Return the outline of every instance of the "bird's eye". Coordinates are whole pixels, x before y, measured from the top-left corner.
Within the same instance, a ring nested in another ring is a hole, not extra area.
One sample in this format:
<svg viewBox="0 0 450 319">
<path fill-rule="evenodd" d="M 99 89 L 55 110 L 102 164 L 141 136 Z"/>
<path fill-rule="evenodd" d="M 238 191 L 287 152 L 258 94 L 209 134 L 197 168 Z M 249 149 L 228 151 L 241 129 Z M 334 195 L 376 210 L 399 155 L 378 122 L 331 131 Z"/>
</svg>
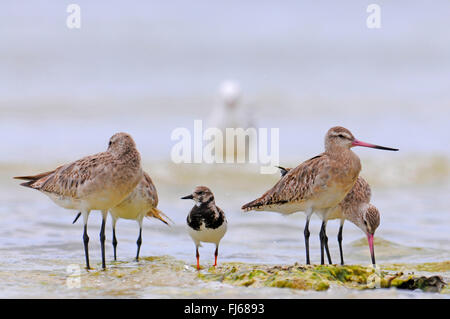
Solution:
<svg viewBox="0 0 450 319">
<path fill-rule="evenodd" d="M 364 223 L 367 227 L 367 222 L 368 221 L 364 220 Z"/>
<path fill-rule="evenodd" d="M 109 141 L 108 147 L 109 146 L 111 146 L 112 142 L 113 141 Z"/>
<path fill-rule="evenodd" d="M 203 191 L 199 191 L 201 192 L 197 192 L 198 195 L 203 195 Z"/>
<path fill-rule="evenodd" d="M 338 137 L 342 138 L 346 138 L 347 137 L 342 134 L 339 134 Z"/>
</svg>

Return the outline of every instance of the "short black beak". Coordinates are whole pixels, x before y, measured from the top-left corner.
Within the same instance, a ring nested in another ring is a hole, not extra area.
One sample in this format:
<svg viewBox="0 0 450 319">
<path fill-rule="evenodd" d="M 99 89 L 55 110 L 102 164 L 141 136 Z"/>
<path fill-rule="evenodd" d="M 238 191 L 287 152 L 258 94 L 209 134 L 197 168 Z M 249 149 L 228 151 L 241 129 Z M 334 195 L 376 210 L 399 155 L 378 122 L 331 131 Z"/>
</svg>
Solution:
<svg viewBox="0 0 450 319">
<path fill-rule="evenodd" d="M 180 198 L 183 199 L 193 199 L 193 195 L 192 194 L 188 195 Z"/>
</svg>

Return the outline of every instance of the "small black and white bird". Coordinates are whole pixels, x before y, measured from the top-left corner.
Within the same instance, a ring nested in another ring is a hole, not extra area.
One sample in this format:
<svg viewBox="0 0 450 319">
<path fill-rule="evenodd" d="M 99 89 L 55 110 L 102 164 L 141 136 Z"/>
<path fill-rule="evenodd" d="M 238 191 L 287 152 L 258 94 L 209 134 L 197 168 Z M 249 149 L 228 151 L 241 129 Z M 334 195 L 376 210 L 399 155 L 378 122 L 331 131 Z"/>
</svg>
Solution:
<svg viewBox="0 0 450 319">
<path fill-rule="evenodd" d="M 201 247 L 201 242 L 213 243 L 216 245 L 215 254 L 215 261 L 214 266 L 217 266 L 218 248 L 221 240 L 225 234 L 227 229 L 227 221 L 224 212 L 215 203 L 214 196 L 210 189 L 204 186 L 197 186 L 192 194 L 183 197 L 180 199 L 192 199 L 195 201 L 195 205 L 191 210 L 187 218 L 188 231 L 196 246 L 197 270 L 200 270 L 199 253 L 199 247 Z"/>
</svg>

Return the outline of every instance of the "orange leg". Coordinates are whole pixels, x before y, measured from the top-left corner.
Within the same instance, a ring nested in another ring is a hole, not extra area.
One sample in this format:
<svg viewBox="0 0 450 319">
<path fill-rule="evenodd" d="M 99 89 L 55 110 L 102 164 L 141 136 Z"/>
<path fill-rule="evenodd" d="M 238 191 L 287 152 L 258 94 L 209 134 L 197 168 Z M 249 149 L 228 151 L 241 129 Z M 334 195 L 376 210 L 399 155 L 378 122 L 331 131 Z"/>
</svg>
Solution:
<svg viewBox="0 0 450 319">
<path fill-rule="evenodd" d="M 197 270 L 200 270 L 200 263 L 199 256 L 200 258 L 199 254 L 198 247 L 196 247 L 196 252 L 197 266 Z"/>
</svg>

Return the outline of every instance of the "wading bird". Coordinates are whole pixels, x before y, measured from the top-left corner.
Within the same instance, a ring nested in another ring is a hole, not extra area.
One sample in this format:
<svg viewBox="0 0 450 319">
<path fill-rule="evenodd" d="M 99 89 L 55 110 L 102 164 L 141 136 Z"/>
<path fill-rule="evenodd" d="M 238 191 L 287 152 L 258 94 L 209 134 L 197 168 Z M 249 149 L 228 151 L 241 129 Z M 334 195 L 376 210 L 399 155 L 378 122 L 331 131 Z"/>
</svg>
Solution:
<svg viewBox="0 0 450 319">
<path fill-rule="evenodd" d="M 330 128 L 325 137 L 325 152 L 306 161 L 289 171 L 270 189 L 264 193 L 261 197 L 242 206 L 243 211 L 255 210 L 260 211 L 272 211 L 287 214 L 302 211 L 306 213 L 306 222 L 304 231 L 306 255 L 306 263 L 310 265 L 309 248 L 309 224 L 311 216 L 315 211 L 323 220 L 320 233 L 321 251 L 321 264 L 324 264 L 324 249 L 326 249 L 328 259 L 331 264 L 331 256 L 327 247 L 326 224 L 327 216 L 345 197 L 354 185 L 358 177 L 361 167 L 359 157 L 350 149 L 355 146 L 361 146 L 385 150 L 398 151 L 395 149 L 371 144 L 357 140 L 349 130 L 339 126 Z"/>
<path fill-rule="evenodd" d="M 214 196 L 210 189 L 204 186 L 197 186 L 192 194 L 183 197 L 180 199 L 192 199 L 195 201 L 195 205 L 191 210 L 187 218 L 188 231 L 196 246 L 197 269 L 200 270 L 199 249 L 201 242 L 213 243 L 216 245 L 215 254 L 215 261 L 214 266 L 217 266 L 218 250 L 219 244 L 226 232 L 227 228 L 227 221 L 224 212 L 217 205 L 216 207 Z"/>
<path fill-rule="evenodd" d="M 327 220 L 340 219 L 340 226 L 337 239 L 339 246 L 341 265 L 344 265 L 342 242 L 343 238 L 343 227 L 345 220 L 348 220 L 361 229 L 367 235 L 372 263 L 376 265 L 374 249 L 374 234 L 380 223 L 380 215 L 378 210 L 374 205 L 370 204 L 371 194 L 371 190 L 369 184 L 360 176 L 359 176 L 354 186 L 344 199 L 328 216 Z M 281 172 L 282 177 L 291 169 L 278 166 Z"/>
<path fill-rule="evenodd" d="M 143 174 L 140 156 L 134 141 L 130 135 L 125 133 L 117 133 L 111 137 L 106 151 L 101 153 L 85 157 L 76 161 L 59 167 L 54 170 L 33 176 L 26 176 L 14 177 L 17 179 L 28 180 L 20 185 L 38 190 L 46 195 L 58 205 L 67 209 L 79 210 L 83 216 L 84 228 L 83 238 L 86 262 L 86 268 L 90 270 L 88 247 L 89 238 L 87 232 L 87 224 L 90 211 L 99 209 L 102 213 L 102 224 L 100 234 L 100 239 L 102 255 L 102 267 L 106 269 L 105 258 L 105 226 L 108 210 L 116 206 L 124 200 L 142 179 Z"/>
<path fill-rule="evenodd" d="M 371 258 L 373 265 L 376 265 L 374 247 L 374 234 L 380 223 L 380 214 L 377 208 L 370 203 L 371 191 L 369 184 L 361 177 L 359 177 L 353 188 L 339 205 L 327 216 L 327 220 L 340 219 L 340 226 L 338 234 L 338 240 L 341 260 L 341 264 L 344 265 L 343 251 L 342 246 L 342 237 L 343 227 L 345 220 L 348 220 L 354 224 L 366 234 L 368 241 Z"/>
<path fill-rule="evenodd" d="M 114 260 L 117 260 L 117 256 L 116 251 L 118 242 L 116 236 L 116 223 L 118 219 L 122 219 L 137 220 L 139 227 L 139 235 L 137 241 L 137 246 L 136 261 L 140 260 L 139 259 L 140 248 L 142 243 L 142 225 L 144 217 L 152 217 L 158 219 L 167 225 L 169 225 L 165 218 L 171 221 L 169 217 L 167 216 L 157 208 L 158 202 L 158 197 L 156 189 L 149 175 L 144 172 L 144 175 L 141 181 L 131 193 L 118 205 L 109 210 L 112 218 L 112 233 L 113 237 L 112 241 L 114 252 Z M 80 212 L 72 223 L 75 223 L 81 214 Z"/>
</svg>

